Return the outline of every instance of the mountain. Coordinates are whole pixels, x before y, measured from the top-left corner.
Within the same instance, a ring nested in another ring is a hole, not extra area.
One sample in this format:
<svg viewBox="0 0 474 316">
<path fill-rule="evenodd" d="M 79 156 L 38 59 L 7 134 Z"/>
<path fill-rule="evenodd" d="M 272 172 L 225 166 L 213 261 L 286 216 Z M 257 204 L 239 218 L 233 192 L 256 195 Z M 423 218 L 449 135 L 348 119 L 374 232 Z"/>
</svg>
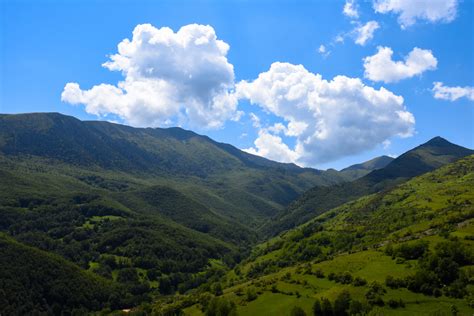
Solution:
<svg viewBox="0 0 474 316">
<path fill-rule="evenodd" d="M 355 180 L 359 178 L 364 176 L 372 171 L 377 170 L 383 168 L 389 164 L 394 158 L 387 156 L 381 156 L 359 164 L 355 164 L 341 170 L 340 173 L 344 175 L 348 180 Z"/>
<path fill-rule="evenodd" d="M 56 113 L 33 113 L 14 115 L 0 115 L 0 232 L 8 235 L 21 245 L 56 256 L 87 273 L 78 275 L 86 278 L 91 272 L 125 289 L 130 307 L 149 300 L 153 296 L 184 292 L 219 276 L 224 268 L 231 266 L 245 258 L 258 237 L 258 227 L 306 190 L 316 185 L 327 185 L 343 181 L 343 177 L 332 171 L 327 172 L 275 162 L 243 152 L 232 146 L 216 142 L 207 137 L 178 128 L 160 129 L 130 127 L 106 122 L 84 121 Z M 34 309 L 53 308 L 49 302 Z M 13 267 L 4 261 L 7 271 L 18 271 Z M 24 279 L 18 279 L 20 285 L 28 287 Z M 38 280 L 48 277 L 40 273 Z M 51 269 L 58 270 L 54 264 Z"/>
<path fill-rule="evenodd" d="M 81 121 L 73 117 L 55 113 L 33 113 L 29 114 L 0 115 L 1 153 L 11 156 L 24 154 L 50 158 L 76 165 L 138 172 L 151 172 L 157 175 L 180 175 L 195 176 L 204 178 L 223 171 L 238 170 L 245 167 L 260 169 L 278 169 L 301 173 L 306 172 L 316 174 L 323 173 L 313 169 L 304 169 L 292 164 L 277 163 L 239 150 L 231 145 L 216 142 L 207 137 L 176 127 L 163 129 L 159 128 L 135 128 L 103 121 Z"/>
<path fill-rule="evenodd" d="M 199 300 L 206 301 L 208 292 L 219 293 L 219 287 L 215 285 L 238 263 L 242 268 L 261 257 L 262 244 L 251 250 L 265 233 L 270 235 L 298 224 L 343 203 L 371 193 L 384 192 L 416 175 L 432 170 L 473 152 L 440 139 L 435 139 L 397 158 L 385 166 L 349 183 L 343 183 L 350 175 L 334 170 L 323 171 L 275 162 L 246 153 L 230 145 L 216 142 L 207 137 L 178 128 L 135 128 L 106 122 L 84 121 L 56 113 L 34 113 L 17 115 L 0 115 L 0 245 L 7 254 L 0 263 L 9 276 L 5 277 L 9 291 L 0 291 L 0 302 L 5 306 L 16 308 L 25 301 L 34 302 L 26 305 L 33 310 L 48 313 L 70 306 L 77 314 L 109 308 L 135 307 L 156 299 L 171 302 L 180 298 L 172 295 L 198 293 Z M 382 166 L 383 158 L 345 171 L 365 172 Z M 340 233 L 339 245 L 353 244 L 353 230 L 348 228 L 348 234 Z M 312 248 L 305 250 L 306 243 L 297 245 L 305 257 L 314 255 Z M 95 286 L 100 293 L 90 291 L 98 300 L 90 299 L 83 289 Z M 41 268 L 35 276 L 29 272 L 36 260 Z M 266 266 L 263 262 L 252 274 L 257 275 Z M 52 284 L 51 275 L 58 276 L 58 283 Z M 64 276 L 71 272 L 71 285 Z M 280 267 L 294 264 L 290 259 Z M 144 304 L 157 312 L 159 307 Z M 291 254 L 300 259 L 299 250 Z M 336 212 L 330 212 L 331 217 L 336 218 Z M 311 229 L 303 234 L 310 234 L 314 233 Z M 36 290 L 28 293 L 31 286 Z"/>
<path fill-rule="evenodd" d="M 161 300 L 155 305 L 159 310 L 180 309 L 189 314 L 201 309 L 209 313 L 220 306 L 226 306 L 240 315 L 275 314 L 290 314 L 297 306 L 310 316 L 315 307 L 320 314 L 341 315 L 410 315 L 449 314 L 472 315 L 471 288 L 468 271 L 474 262 L 474 210 L 472 206 L 474 199 L 474 154 L 384 191 L 366 196 L 333 209 L 292 230 L 257 246 L 248 260 L 241 263 L 220 280 L 223 294 L 211 301 L 199 300 L 191 292 L 188 297 L 176 298 L 171 307 Z M 194 300 L 195 305 L 183 304 Z"/>
<path fill-rule="evenodd" d="M 42 159 L 45 164 L 65 164 L 90 171 L 101 172 L 105 170 L 133 175 L 133 177 L 166 179 L 167 185 L 190 195 L 199 202 L 208 206 L 221 215 L 232 217 L 240 221 L 257 225 L 262 219 L 274 214 L 292 201 L 304 191 L 316 185 L 328 185 L 345 181 L 343 177 L 334 172 L 327 172 L 275 162 L 244 152 L 230 145 L 216 142 L 207 137 L 178 128 L 136 128 L 100 121 L 81 121 L 75 118 L 55 113 L 30 113 L 32 114 L 0 115 L 0 154 L 11 159 Z"/>
<path fill-rule="evenodd" d="M 363 177 L 351 182 L 342 183 L 327 187 L 317 186 L 306 192 L 286 209 L 282 211 L 271 220 L 264 226 L 263 231 L 269 235 L 274 235 L 280 232 L 297 226 L 320 214 L 346 202 L 357 199 L 359 197 L 388 189 L 411 178 L 435 169 L 464 157 L 473 153 L 474 151 L 451 143 L 440 137 L 435 137 L 427 142 L 399 156 L 383 168 L 373 171 Z"/>
</svg>

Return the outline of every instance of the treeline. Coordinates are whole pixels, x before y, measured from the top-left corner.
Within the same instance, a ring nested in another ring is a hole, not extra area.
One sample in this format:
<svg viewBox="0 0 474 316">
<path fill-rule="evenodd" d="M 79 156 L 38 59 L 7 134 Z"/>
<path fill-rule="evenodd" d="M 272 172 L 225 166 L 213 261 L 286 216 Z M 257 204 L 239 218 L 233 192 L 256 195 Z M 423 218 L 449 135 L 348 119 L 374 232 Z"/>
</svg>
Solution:
<svg viewBox="0 0 474 316">
<path fill-rule="evenodd" d="M 386 254 L 391 255 L 394 259 L 398 258 L 407 259 L 418 259 L 417 269 L 415 274 L 404 278 L 397 278 L 389 275 L 386 280 L 386 285 L 391 288 L 406 288 L 414 292 L 421 293 L 438 297 L 442 295 L 457 298 L 462 298 L 468 295 L 468 286 L 473 275 L 469 270 L 461 269 L 474 263 L 474 255 L 472 249 L 454 238 L 454 240 L 443 242 L 436 245 L 434 251 L 430 251 L 428 242 L 422 241 L 418 241 L 411 243 L 407 243 L 397 246 L 388 245 L 385 250 Z"/>
</svg>

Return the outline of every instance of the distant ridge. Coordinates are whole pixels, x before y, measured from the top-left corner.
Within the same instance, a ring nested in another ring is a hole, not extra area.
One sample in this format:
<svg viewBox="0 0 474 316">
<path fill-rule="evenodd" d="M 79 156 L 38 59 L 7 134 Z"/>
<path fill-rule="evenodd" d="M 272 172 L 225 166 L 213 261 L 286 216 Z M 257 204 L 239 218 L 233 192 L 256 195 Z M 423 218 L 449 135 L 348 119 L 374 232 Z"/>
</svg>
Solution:
<svg viewBox="0 0 474 316">
<path fill-rule="evenodd" d="M 394 186 L 411 178 L 433 170 L 466 156 L 473 154 L 474 151 L 451 143 L 445 139 L 438 136 L 419 146 L 399 156 L 383 168 L 373 171 L 365 176 L 354 181 L 327 187 L 318 186 L 306 192 L 286 209 L 282 211 L 265 226 L 263 230 L 266 234 L 273 235 L 296 226 L 305 222 L 313 217 L 342 204 L 368 194 L 374 193 Z"/>
<path fill-rule="evenodd" d="M 383 168 L 389 164 L 394 158 L 384 155 L 359 164 L 355 164 L 341 170 L 340 173 L 342 174 L 350 180 L 354 180 L 364 176 L 372 171 Z"/>
</svg>

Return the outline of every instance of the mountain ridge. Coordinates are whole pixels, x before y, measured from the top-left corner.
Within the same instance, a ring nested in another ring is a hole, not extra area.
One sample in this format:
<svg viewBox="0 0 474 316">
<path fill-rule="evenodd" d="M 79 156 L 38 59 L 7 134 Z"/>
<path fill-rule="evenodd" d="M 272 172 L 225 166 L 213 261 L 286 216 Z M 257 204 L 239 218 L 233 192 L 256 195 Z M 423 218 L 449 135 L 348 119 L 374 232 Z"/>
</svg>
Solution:
<svg viewBox="0 0 474 316">
<path fill-rule="evenodd" d="M 438 136 L 410 150 L 393 160 L 383 168 L 372 171 L 366 175 L 351 182 L 342 183 L 327 187 L 317 186 L 307 191 L 286 209 L 280 212 L 269 223 L 265 225 L 263 229 L 266 234 L 274 235 L 280 232 L 298 225 L 323 212 L 349 201 L 365 195 L 370 194 L 387 189 L 411 178 L 433 170 L 456 160 L 474 153 L 474 151 L 451 143 L 443 138 Z"/>
</svg>

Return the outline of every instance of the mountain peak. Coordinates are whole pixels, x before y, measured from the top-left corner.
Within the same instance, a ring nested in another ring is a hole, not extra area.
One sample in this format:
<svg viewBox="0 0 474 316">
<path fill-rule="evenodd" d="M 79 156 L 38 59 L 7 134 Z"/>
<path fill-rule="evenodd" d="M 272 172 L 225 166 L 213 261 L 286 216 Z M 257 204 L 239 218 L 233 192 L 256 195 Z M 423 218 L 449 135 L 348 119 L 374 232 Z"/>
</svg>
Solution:
<svg viewBox="0 0 474 316">
<path fill-rule="evenodd" d="M 383 155 L 364 162 L 363 163 L 355 164 L 341 170 L 341 171 L 358 170 L 365 170 L 371 172 L 369 171 L 380 169 L 384 167 L 390 163 L 394 158 L 384 155 Z"/>
<path fill-rule="evenodd" d="M 436 147 L 442 146 L 446 146 L 455 145 L 453 144 L 447 140 L 439 136 L 436 136 L 424 144 L 420 145 L 423 146 L 427 146 L 425 145 L 434 146 L 438 146 Z"/>
</svg>

